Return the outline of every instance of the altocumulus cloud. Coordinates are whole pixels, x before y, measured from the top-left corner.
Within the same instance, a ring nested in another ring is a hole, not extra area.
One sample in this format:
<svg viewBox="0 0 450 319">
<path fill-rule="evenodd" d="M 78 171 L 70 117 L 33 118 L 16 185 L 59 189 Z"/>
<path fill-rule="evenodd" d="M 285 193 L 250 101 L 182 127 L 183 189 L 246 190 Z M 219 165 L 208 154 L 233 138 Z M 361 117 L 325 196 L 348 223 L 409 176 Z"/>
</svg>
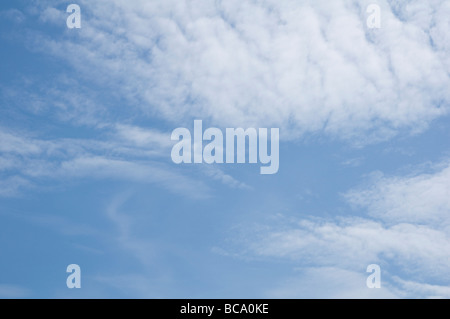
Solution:
<svg viewBox="0 0 450 319">
<path fill-rule="evenodd" d="M 275 126 L 283 128 L 285 138 L 294 138 L 304 133 L 321 131 L 347 139 L 363 133 L 367 138 L 356 142 L 363 143 L 391 137 L 403 129 L 415 132 L 422 130 L 434 119 L 448 113 L 450 72 L 448 21 L 450 6 L 447 1 L 381 1 L 382 27 L 376 30 L 367 29 L 366 24 L 368 1 L 259 1 L 255 2 L 229 1 L 98 1 L 94 3 L 83 0 L 79 4 L 87 8 L 84 17 L 86 23 L 75 39 L 56 41 L 43 35 L 38 35 L 36 45 L 47 52 L 67 60 L 86 77 L 101 84 L 113 85 L 147 115 L 156 113 L 170 122 L 181 124 L 200 114 L 218 125 L 253 125 L 263 127 Z M 44 9 L 58 2 L 48 1 L 40 4 Z"/>
<path fill-rule="evenodd" d="M 283 139 L 296 139 L 311 133 L 319 133 L 361 144 L 388 139 L 400 133 L 416 133 L 426 129 L 432 121 L 448 114 L 450 98 L 450 64 L 449 1 L 381 1 L 382 27 L 376 30 L 366 29 L 366 7 L 371 1 L 342 0 L 330 1 L 191 1 L 177 0 L 157 1 L 77 0 L 83 11 L 83 29 L 68 35 L 61 10 L 67 1 L 35 1 L 29 5 L 39 10 L 29 10 L 42 24 L 62 27 L 51 36 L 38 28 L 29 31 L 28 43 L 33 49 L 69 62 L 74 71 L 60 77 L 40 94 L 27 92 L 40 86 L 37 82 L 23 89 L 2 88 L 3 99 L 23 104 L 34 115 L 56 114 L 58 122 L 92 127 L 102 137 L 88 138 L 46 138 L 0 127 L 0 172 L 4 178 L 0 183 L 0 196 L 13 196 L 39 179 L 107 178 L 156 183 L 174 192 L 192 196 L 210 191 L 205 183 L 181 174 L 161 160 L 170 148 L 165 130 L 145 129 L 132 122 L 137 117 L 153 120 L 156 115 L 171 127 L 186 126 L 199 117 L 215 126 L 248 127 L 279 127 Z M 443 161 L 430 172 L 399 176 L 381 176 L 368 186 L 350 190 L 344 196 L 348 203 L 366 214 L 358 217 L 348 215 L 332 218 L 309 218 L 275 217 L 270 226 L 246 227 L 237 253 L 247 257 L 291 260 L 298 264 L 300 275 L 266 293 L 270 296 L 393 297 L 450 297 L 448 271 L 450 264 L 449 209 L 449 161 Z M 365 266 L 378 262 L 383 268 L 383 291 L 368 292 L 365 283 Z M 240 189 L 249 189 L 247 185 L 215 168 L 208 168 L 203 175 Z M 121 244 L 146 262 L 140 250 L 149 243 L 130 240 L 125 229 L 120 233 L 125 239 Z M 10 291 L 19 296 L 27 293 L 19 287 L 0 286 L 0 295 Z M 112 208 L 107 215 L 119 225 L 125 220 Z M 19 22 L 25 19 L 25 15 L 17 11 L 6 14 Z M 118 121 L 126 108 L 130 121 Z M 113 103 L 98 91 L 111 93 Z M 301 287 L 318 287 L 316 292 Z"/>
<path fill-rule="evenodd" d="M 279 214 L 271 220 L 270 225 L 244 226 L 243 237 L 236 242 L 246 248 L 237 255 L 255 258 L 268 258 L 287 259 L 295 262 L 302 270 L 295 282 L 315 281 L 310 278 L 323 278 L 314 284 L 315 290 L 309 292 L 309 295 L 336 297 L 450 297 L 449 282 L 450 253 L 449 204 L 448 174 L 449 166 L 447 161 L 434 168 L 435 172 L 417 174 L 406 177 L 381 177 L 369 186 L 347 192 L 344 197 L 352 204 L 368 211 L 370 216 L 362 217 L 343 216 L 330 219 L 311 218 L 307 219 L 290 218 Z M 355 279 L 361 276 L 367 266 L 372 263 L 377 263 L 386 268 L 383 272 L 384 292 L 369 293 L 360 288 L 366 283 L 360 280 L 360 286 L 341 278 L 349 276 Z M 292 282 L 268 292 L 270 296 L 296 297 L 307 296 L 308 292 L 300 285 L 295 288 Z"/>
</svg>

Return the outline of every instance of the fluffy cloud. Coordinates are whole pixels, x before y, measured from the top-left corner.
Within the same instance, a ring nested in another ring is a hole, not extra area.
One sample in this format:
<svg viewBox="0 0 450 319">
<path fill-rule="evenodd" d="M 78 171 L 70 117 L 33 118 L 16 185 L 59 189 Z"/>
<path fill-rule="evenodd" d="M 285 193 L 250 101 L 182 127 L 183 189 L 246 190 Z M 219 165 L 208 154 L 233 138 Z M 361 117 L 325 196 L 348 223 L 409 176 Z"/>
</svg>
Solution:
<svg viewBox="0 0 450 319">
<path fill-rule="evenodd" d="M 401 267 L 404 272 L 420 276 L 426 273 L 425 277 L 450 281 L 447 270 L 450 265 L 450 252 L 445 247 L 450 247 L 450 239 L 449 234 L 424 226 L 409 224 L 398 224 L 391 227 L 384 226 L 380 223 L 365 219 L 353 219 L 322 221 L 300 220 L 295 223 L 291 221 L 288 227 L 286 223 L 279 229 L 272 227 L 268 230 L 256 233 L 255 241 L 248 244 L 251 252 L 257 256 L 266 257 L 288 258 L 304 265 L 337 266 L 350 269 L 362 269 L 373 262 L 384 263 L 394 266 Z"/>
<path fill-rule="evenodd" d="M 439 165 L 433 173 L 425 173 L 408 177 L 379 177 L 375 180 L 373 185 L 367 189 L 361 189 L 352 191 L 346 194 L 346 198 L 353 204 L 360 207 L 367 207 L 369 214 L 375 217 L 380 218 L 385 222 L 398 223 L 404 222 L 426 224 L 441 228 L 450 226 L 450 162 L 446 162 Z"/>
<path fill-rule="evenodd" d="M 391 287 L 389 294 L 401 297 L 449 297 L 449 288 L 445 285 L 450 283 L 449 269 L 450 265 L 450 230 L 448 226 L 450 221 L 449 206 L 449 162 L 444 162 L 436 167 L 432 173 L 424 173 L 403 177 L 381 178 L 365 188 L 357 189 L 348 192 L 345 197 L 353 204 L 367 210 L 372 217 L 339 217 L 331 219 L 305 219 L 289 218 L 279 215 L 267 225 L 255 227 L 244 227 L 242 239 L 238 240 L 239 245 L 245 244 L 246 249 L 242 254 L 256 258 L 268 258 L 289 259 L 301 267 L 312 268 L 315 272 L 324 267 L 335 267 L 340 272 L 351 272 L 357 274 L 365 271 L 368 264 L 379 263 L 383 269 L 384 281 Z M 338 292 L 356 296 L 353 285 L 347 283 L 347 291 L 344 284 Z M 296 293 L 301 296 L 302 289 L 292 289 L 288 285 L 280 288 L 283 293 Z M 327 296 L 327 290 L 321 290 L 322 296 Z M 317 287 L 324 287 L 320 280 Z M 336 277 L 337 282 L 341 282 L 340 277 Z"/>
<path fill-rule="evenodd" d="M 74 68 L 43 90 L 22 86 L 23 90 L 2 90 L 4 100 L 17 101 L 24 113 L 54 114 L 64 123 L 91 125 L 101 137 L 93 139 L 43 139 L 0 129 L 0 196 L 10 196 L 31 185 L 35 179 L 64 178 L 107 178 L 157 183 L 173 191 L 195 196 L 201 190 L 207 191 L 203 183 L 181 175 L 163 163 L 161 157 L 168 154 L 168 135 L 157 130 L 148 130 L 132 125 L 137 117 L 155 122 L 162 119 L 174 126 L 189 126 L 194 118 L 200 118 L 216 126 L 279 126 L 284 138 L 296 138 L 304 134 L 319 132 L 364 144 L 371 141 L 389 138 L 401 131 L 417 132 L 427 127 L 433 120 L 448 114 L 450 98 L 450 40 L 449 29 L 450 3 L 444 0 L 422 1 L 381 1 L 382 29 L 370 30 L 365 27 L 367 1 L 345 0 L 331 1 L 201 1 L 172 0 L 162 1 L 80 0 L 83 21 L 81 30 L 67 30 L 60 21 L 66 1 L 32 1 L 39 23 L 60 25 L 61 34 L 40 33 L 39 26 L 29 32 L 30 47 L 69 62 Z M 366 265 L 379 262 L 387 274 L 388 289 L 377 295 L 386 297 L 409 296 L 407 290 L 416 296 L 449 297 L 448 287 L 437 285 L 450 283 L 448 271 L 450 265 L 449 190 L 450 164 L 444 163 L 431 173 L 400 177 L 380 177 L 372 186 L 347 192 L 346 198 L 352 205 L 368 212 L 368 216 L 327 219 L 281 219 L 267 227 L 245 230 L 246 255 L 294 260 L 304 269 L 299 282 L 310 286 L 319 281 L 328 291 L 315 291 L 317 296 L 341 297 L 370 294 L 360 285 Z M 248 187 L 214 167 L 202 173 L 233 187 L 244 188 Z M 269 292 L 269 296 L 309 296 L 307 292 L 287 284 Z M 123 245 L 138 256 L 147 247 L 145 243 L 126 241 Z M 112 209 L 109 218 L 124 221 Z M 22 21 L 22 14 L 9 12 Z M 414 280 L 401 279 L 407 273 Z"/>
<path fill-rule="evenodd" d="M 75 37 L 64 37 L 58 40 L 38 37 L 39 45 L 45 51 L 68 60 L 90 80 L 102 85 L 116 88 L 133 104 L 140 103 L 140 110 L 149 115 L 156 113 L 168 121 L 180 123 L 193 117 L 208 118 L 217 125 L 240 125 L 279 126 L 292 138 L 302 133 L 320 131 L 346 138 L 365 133 L 359 142 L 365 144 L 367 137 L 379 139 L 388 138 L 401 129 L 421 130 L 434 119 L 447 113 L 450 99 L 448 18 L 450 7 L 446 1 L 381 1 L 382 29 L 369 31 L 366 26 L 366 2 L 348 0 L 332 1 L 263 1 L 251 2 L 233 1 L 116 1 L 80 1 L 84 14 L 83 28 Z"/>
</svg>

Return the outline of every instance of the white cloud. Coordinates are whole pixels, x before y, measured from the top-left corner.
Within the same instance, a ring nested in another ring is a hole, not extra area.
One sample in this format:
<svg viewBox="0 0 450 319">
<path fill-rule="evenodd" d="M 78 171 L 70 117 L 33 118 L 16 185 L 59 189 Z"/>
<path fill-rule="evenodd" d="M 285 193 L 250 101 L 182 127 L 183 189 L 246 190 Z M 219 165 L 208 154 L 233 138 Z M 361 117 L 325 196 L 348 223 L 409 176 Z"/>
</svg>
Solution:
<svg viewBox="0 0 450 319">
<path fill-rule="evenodd" d="M 129 257 L 136 259 L 142 267 L 141 273 L 115 274 L 103 274 L 95 276 L 93 279 L 121 292 L 120 293 L 131 297 L 146 298 L 150 298 L 161 297 L 161 294 L 167 294 L 174 282 L 171 272 L 168 267 L 161 267 L 159 263 L 161 260 L 160 256 L 162 244 L 156 240 L 137 233 L 136 230 L 139 225 L 133 216 L 133 212 L 125 207 L 131 196 L 131 192 L 125 192 L 116 195 L 108 205 L 105 211 L 107 218 L 115 227 L 116 231 L 108 233 L 109 240 L 115 243 L 114 247 L 117 247 Z"/>
<path fill-rule="evenodd" d="M 162 153 L 169 154 L 166 150 L 170 136 L 156 131 L 147 131 L 137 128 L 127 127 L 131 129 L 126 133 L 115 130 L 107 131 L 109 135 L 115 137 L 120 134 L 129 138 L 124 141 L 111 139 L 107 140 L 81 139 L 64 139 L 46 140 L 30 137 L 18 132 L 10 132 L 0 128 L 0 153 L 3 157 L 0 162 L 0 171 L 8 177 L 0 182 L 0 196 L 14 196 L 18 194 L 20 189 L 28 186 L 32 186 L 35 179 L 58 179 L 63 180 L 67 178 L 76 179 L 88 178 L 126 180 L 141 183 L 150 183 L 157 184 L 173 192 L 194 198 L 204 198 L 210 196 L 210 189 L 202 182 L 191 178 L 185 175 L 165 161 L 156 161 L 155 158 L 160 157 Z M 131 145 L 128 140 L 132 137 L 137 140 L 137 146 Z M 141 133 L 137 139 L 136 132 Z M 143 140 L 147 138 L 148 144 Z"/>
<path fill-rule="evenodd" d="M 243 2 L 236 0 L 211 2 L 174 0 L 160 1 L 81 0 L 83 28 L 68 36 L 65 27 L 62 37 L 44 35 L 35 30 L 35 49 L 68 60 L 76 70 L 60 80 L 66 91 L 51 86 L 38 94 L 13 90 L 5 91 L 31 112 L 55 112 L 60 120 L 91 125 L 106 132 L 107 139 L 43 139 L 0 129 L 0 172 L 6 176 L 0 183 L 0 196 L 14 196 L 24 187 L 32 187 L 34 179 L 88 178 L 129 180 L 141 183 L 157 183 L 175 192 L 196 196 L 209 193 L 203 183 L 185 176 L 164 163 L 158 162 L 170 146 L 166 133 L 133 125 L 113 122 L 124 109 L 138 110 L 138 116 L 154 118 L 155 113 L 170 123 L 191 123 L 192 118 L 208 119 L 216 126 L 280 126 L 285 137 L 295 138 L 304 133 L 320 132 L 353 140 L 360 144 L 391 137 L 401 130 L 421 131 L 435 119 L 448 114 L 450 98 L 450 48 L 449 27 L 450 5 L 448 1 L 382 1 L 382 29 L 368 31 L 365 26 L 365 6 L 369 1 L 343 0 L 331 1 L 274 1 Z M 286 220 L 246 235 L 247 253 L 254 256 L 291 259 L 307 267 L 298 284 L 320 282 L 324 289 L 315 291 L 317 296 L 369 296 L 368 290 L 359 286 L 364 276 L 357 272 L 369 263 L 380 262 L 383 267 L 394 265 L 397 276 L 388 273 L 387 280 L 394 288 L 383 291 L 378 296 L 408 296 L 408 292 L 422 296 L 449 296 L 448 288 L 432 282 L 449 283 L 449 164 L 444 164 L 439 171 L 406 177 L 382 177 L 371 187 L 351 191 L 346 195 L 351 204 L 367 209 L 370 217 L 353 218 Z M 145 264 L 152 263 L 146 251 L 152 244 L 133 239 L 129 227 L 119 230 L 120 243 Z M 42 21 L 64 24 L 65 13 L 48 6 L 56 1 L 42 1 L 34 5 L 44 8 L 38 12 Z M 205 174 L 232 187 L 247 187 L 220 170 L 211 168 Z M 307 296 L 307 291 L 293 287 L 294 283 L 282 286 L 270 292 L 271 296 Z M 115 105 L 97 104 L 96 90 L 125 98 Z M 125 227 L 127 220 L 112 207 L 108 216 L 118 225 Z M 19 22 L 25 17 L 15 10 L 9 16 Z M 0 297 L 6 291 L 16 291 L 0 284 Z M 403 274 L 413 276 L 416 281 L 400 279 Z M 132 277 L 130 281 L 140 284 L 141 277 Z M 85 89 L 92 84 L 95 89 L 87 93 Z M 346 164 L 358 164 L 356 159 Z"/>
<path fill-rule="evenodd" d="M 396 291 L 390 287 L 381 286 L 381 289 L 368 289 L 366 285 L 366 277 L 363 271 L 359 272 L 346 270 L 335 267 L 321 267 L 319 268 L 310 268 L 298 269 L 296 276 L 290 278 L 276 287 L 266 292 L 267 298 L 280 298 L 284 299 L 289 298 L 302 298 L 313 299 L 317 298 L 324 299 L 346 299 L 350 298 L 355 299 L 375 299 L 379 298 L 388 299 L 401 297 Z"/>
<path fill-rule="evenodd" d="M 109 104 L 109 95 L 102 94 L 100 99 L 100 90 L 94 90 L 83 82 L 79 82 L 68 74 L 60 74 L 56 75 L 50 80 L 39 78 L 38 76 L 27 74 L 25 78 L 17 79 L 14 85 L 5 85 L 0 89 L 2 102 L 15 117 L 19 118 L 25 115 L 30 116 L 42 116 L 49 120 L 54 120 L 75 126 L 81 126 L 100 127 L 111 120 L 113 115 L 107 112 L 107 107 Z"/>
<path fill-rule="evenodd" d="M 368 139 L 385 139 L 405 128 L 415 131 L 421 131 L 434 119 L 448 113 L 450 93 L 448 37 L 447 32 L 450 9 L 446 0 L 423 3 L 419 1 L 382 2 L 382 29 L 368 31 L 365 26 L 366 16 L 364 2 L 347 0 L 333 1 L 268 1 L 254 2 L 229 1 L 208 3 L 197 1 L 166 1 L 159 3 L 144 1 L 117 1 L 80 2 L 89 12 L 76 40 L 39 38 L 48 52 L 69 60 L 79 70 L 90 78 L 95 68 L 97 84 L 114 87 L 134 102 L 139 101 L 145 114 L 156 112 L 165 119 L 177 123 L 196 117 L 209 118 L 217 125 L 248 126 L 278 126 L 295 136 L 302 133 L 320 131 L 346 138 L 353 137 L 360 143 L 367 143 Z M 357 133 L 367 133 L 360 138 Z"/>
<path fill-rule="evenodd" d="M 365 158 L 361 156 L 361 157 L 352 158 L 345 160 L 341 162 L 341 165 L 352 167 L 357 167 L 361 165 L 364 162 Z"/>
<path fill-rule="evenodd" d="M 25 155 L 30 154 L 39 154 L 45 143 L 37 141 L 33 141 L 33 140 L 27 137 L 20 137 L 15 134 L 1 130 L 0 131 L 0 152 Z"/>
<path fill-rule="evenodd" d="M 5 197 L 11 197 L 18 196 L 21 192 L 23 189 L 32 187 L 32 184 L 26 179 L 19 176 L 14 176 L 6 178 L 0 180 L 0 196 Z"/>
<path fill-rule="evenodd" d="M 244 243 L 244 250 L 233 248 L 232 251 L 240 250 L 244 257 L 269 259 L 287 259 L 308 273 L 288 280 L 292 282 L 271 289 L 270 296 L 280 298 L 302 297 L 341 298 L 368 297 L 372 298 L 389 297 L 448 297 L 448 286 L 450 279 L 448 272 L 450 265 L 450 251 L 445 247 L 450 247 L 450 238 L 447 233 L 424 226 L 409 224 L 400 224 L 390 227 L 385 227 L 379 223 L 364 219 L 349 220 L 343 221 L 319 221 L 301 220 L 294 225 L 292 221 L 276 226 L 257 227 L 257 231 L 253 228 L 247 228 L 238 244 L 241 248 Z M 368 275 L 365 271 L 366 267 L 373 263 L 381 264 L 382 273 L 382 286 L 390 289 L 372 293 L 365 285 L 365 279 Z M 400 278 L 408 278 L 408 285 Z M 337 268 L 328 272 L 325 268 Z M 441 285 L 431 284 L 435 282 Z"/>
<path fill-rule="evenodd" d="M 380 223 L 365 219 L 352 219 L 321 221 L 301 220 L 294 224 L 290 220 L 289 224 L 281 223 L 279 230 L 273 225 L 267 229 L 256 232 L 255 241 L 247 244 L 252 254 L 262 257 L 269 257 L 286 258 L 296 261 L 300 264 L 327 266 L 336 266 L 348 269 L 358 269 L 373 263 L 387 263 L 392 266 L 401 267 L 404 273 L 417 275 L 446 281 L 450 280 L 447 270 L 450 266 L 450 252 L 445 247 L 450 247 L 450 238 L 448 234 L 428 227 L 409 224 L 398 224 L 391 227 L 385 227 Z"/>
<path fill-rule="evenodd" d="M 436 168 L 433 173 L 426 173 L 418 174 L 408 177 L 378 177 L 372 186 L 368 188 L 354 190 L 347 193 L 346 197 L 349 202 L 357 206 L 367 208 L 370 215 L 381 219 L 386 222 L 395 223 L 407 222 L 412 223 L 430 224 L 439 228 L 446 227 L 450 231 L 450 192 L 450 162 L 444 162 Z"/>
<path fill-rule="evenodd" d="M 109 159 L 101 156 L 96 156 L 92 157 L 79 157 L 69 161 L 62 162 L 58 172 L 61 176 L 93 178 L 104 178 L 125 180 L 129 180 L 142 183 L 155 183 L 171 191 L 194 198 L 205 198 L 210 196 L 210 189 L 201 182 L 194 180 L 176 172 L 167 165 L 161 163 L 148 161 L 142 163 L 138 163 L 122 160 Z"/>
<path fill-rule="evenodd" d="M 215 180 L 217 180 L 230 187 L 235 188 L 246 190 L 251 190 L 252 188 L 246 184 L 242 182 L 237 180 L 231 176 L 225 173 L 220 169 L 216 166 L 211 166 L 206 164 L 202 166 L 202 171 L 206 175 L 210 177 Z"/>
<path fill-rule="evenodd" d="M 397 277 L 392 278 L 396 284 L 399 284 L 402 289 L 409 292 L 413 294 L 419 298 L 446 298 L 446 299 L 450 298 L 450 286 L 433 285 L 429 284 L 419 283 L 413 281 L 403 280 Z"/>
<path fill-rule="evenodd" d="M 120 211 L 123 204 L 129 199 L 130 195 L 129 193 L 123 193 L 115 197 L 106 209 L 106 214 L 108 218 L 116 227 L 118 231 L 118 234 L 115 239 L 117 241 L 121 248 L 125 250 L 140 261 L 143 264 L 147 267 L 151 266 L 155 264 L 156 247 L 150 240 L 141 238 L 133 234 L 134 223 L 132 221 L 132 216 L 128 216 L 127 214 Z"/>
<path fill-rule="evenodd" d="M 129 125 L 120 124 L 116 124 L 115 126 L 118 138 L 123 140 L 126 143 L 133 146 L 149 148 L 155 145 L 155 148 L 161 149 L 166 152 L 165 155 L 167 155 L 171 148 L 173 143 L 170 139 L 170 133 L 164 133 L 151 129 L 145 129 L 140 127 Z"/>
<path fill-rule="evenodd" d="M 312 272 L 319 272 L 317 276 L 303 276 L 295 282 L 309 286 L 313 285 L 312 280 L 317 280 L 318 294 L 323 297 L 357 295 L 359 288 L 355 290 L 352 283 L 342 284 L 342 278 L 338 277 L 332 282 L 325 282 L 321 272 L 323 267 L 335 267 L 340 269 L 337 273 L 349 271 L 356 274 L 349 277 L 359 281 L 358 277 L 367 265 L 374 263 L 381 265 L 384 280 L 391 288 L 389 293 L 401 297 L 449 297 L 450 277 L 448 270 L 450 266 L 450 240 L 449 163 L 446 161 L 435 166 L 432 173 L 417 173 L 403 177 L 378 178 L 372 185 L 348 192 L 346 198 L 353 204 L 368 210 L 370 217 L 340 217 L 324 219 L 312 218 L 288 218 L 278 214 L 266 224 L 243 226 L 241 232 L 242 237 L 237 239 L 237 246 L 245 248 L 232 248 L 231 251 L 240 251 L 241 255 L 252 258 L 275 259 L 287 259 L 301 267 L 313 268 Z M 306 294 L 305 290 L 301 288 L 295 289 L 288 285 L 272 292 L 279 295 Z M 341 285 L 340 294 L 333 295 Z M 330 285 L 336 288 L 328 291 Z"/>
<path fill-rule="evenodd" d="M 42 12 L 40 16 L 40 20 L 44 22 L 48 22 L 54 24 L 65 25 L 65 22 L 67 18 L 67 16 L 64 12 L 53 7 L 49 7 L 42 11 Z"/>
<path fill-rule="evenodd" d="M 211 189 L 202 181 L 184 174 L 182 169 L 170 162 L 170 149 L 173 143 L 170 139 L 170 134 L 153 129 L 146 129 L 132 125 L 118 124 L 113 125 L 105 124 L 100 132 L 107 136 L 102 139 L 88 139 L 63 138 L 46 140 L 29 136 L 24 133 L 11 131 L 0 128 L 0 172 L 6 175 L 0 183 L 0 196 L 16 196 L 21 194 L 21 190 L 32 187 L 35 180 L 56 180 L 104 179 L 122 180 L 145 184 L 149 183 L 159 185 L 170 191 L 197 199 L 211 197 Z M 251 189 L 246 184 L 237 180 L 216 167 L 203 166 L 202 175 L 210 179 L 217 180 L 230 187 L 244 189 Z"/>
</svg>

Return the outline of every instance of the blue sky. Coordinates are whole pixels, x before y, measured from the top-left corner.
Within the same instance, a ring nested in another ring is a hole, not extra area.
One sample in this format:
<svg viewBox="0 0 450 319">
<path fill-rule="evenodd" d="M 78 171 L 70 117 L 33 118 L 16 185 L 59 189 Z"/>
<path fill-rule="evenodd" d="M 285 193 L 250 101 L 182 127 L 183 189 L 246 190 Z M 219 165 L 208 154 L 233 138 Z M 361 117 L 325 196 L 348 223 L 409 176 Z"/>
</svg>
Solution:
<svg viewBox="0 0 450 319">
<path fill-rule="evenodd" d="M 0 298 L 450 298 L 450 231 L 450 42 L 448 1 L 226 1 L 80 1 L 82 29 L 68 29 L 66 7 L 72 2 L 56 1 L 1 1 L 0 11 Z M 175 165 L 171 159 L 171 132 L 180 126 L 193 130 L 194 119 L 202 119 L 204 127 L 280 128 L 280 170 L 274 175 L 259 175 L 260 164 Z M 81 266 L 82 289 L 66 288 L 66 266 L 74 263 Z M 381 29 L 368 29 L 366 7 L 373 2 L 381 7 Z M 381 265 L 381 289 L 368 289 L 366 267 L 371 264 Z"/>
</svg>

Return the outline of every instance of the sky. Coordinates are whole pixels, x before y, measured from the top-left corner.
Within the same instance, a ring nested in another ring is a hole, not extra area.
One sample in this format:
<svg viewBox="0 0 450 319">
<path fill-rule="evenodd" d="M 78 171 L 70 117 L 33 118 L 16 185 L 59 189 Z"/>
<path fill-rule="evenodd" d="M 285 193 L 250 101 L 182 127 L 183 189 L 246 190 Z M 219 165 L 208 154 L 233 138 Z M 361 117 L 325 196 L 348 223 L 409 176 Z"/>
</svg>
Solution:
<svg viewBox="0 0 450 319">
<path fill-rule="evenodd" d="M 0 4 L 0 298 L 450 298 L 450 31 L 450 1 L 441 0 L 420 1 L 350 0 L 323 1 L 291 0 L 164 1 L 80 0 L 72 2 L 53 0 L 3 0 Z M 279 128 L 279 172 L 269 175 L 260 174 L 260 164 L 176 164 L 171 160 L 172 132 L 177 128 L 194 129 L 194 120 L 202 120 L 204 128 Z M 74 2 L 81 8 L 81 28 L 68 28 L 66 7 Z M 81 268 L 81 288 L 68 289 L 66 268 L 73 263 Z M 368 265 L 381 266 L 381 289 L 367 287 Z M 380 28 L 369 28 L 367 7 L 374 3 L 380 8 Z"/>
</svg>

